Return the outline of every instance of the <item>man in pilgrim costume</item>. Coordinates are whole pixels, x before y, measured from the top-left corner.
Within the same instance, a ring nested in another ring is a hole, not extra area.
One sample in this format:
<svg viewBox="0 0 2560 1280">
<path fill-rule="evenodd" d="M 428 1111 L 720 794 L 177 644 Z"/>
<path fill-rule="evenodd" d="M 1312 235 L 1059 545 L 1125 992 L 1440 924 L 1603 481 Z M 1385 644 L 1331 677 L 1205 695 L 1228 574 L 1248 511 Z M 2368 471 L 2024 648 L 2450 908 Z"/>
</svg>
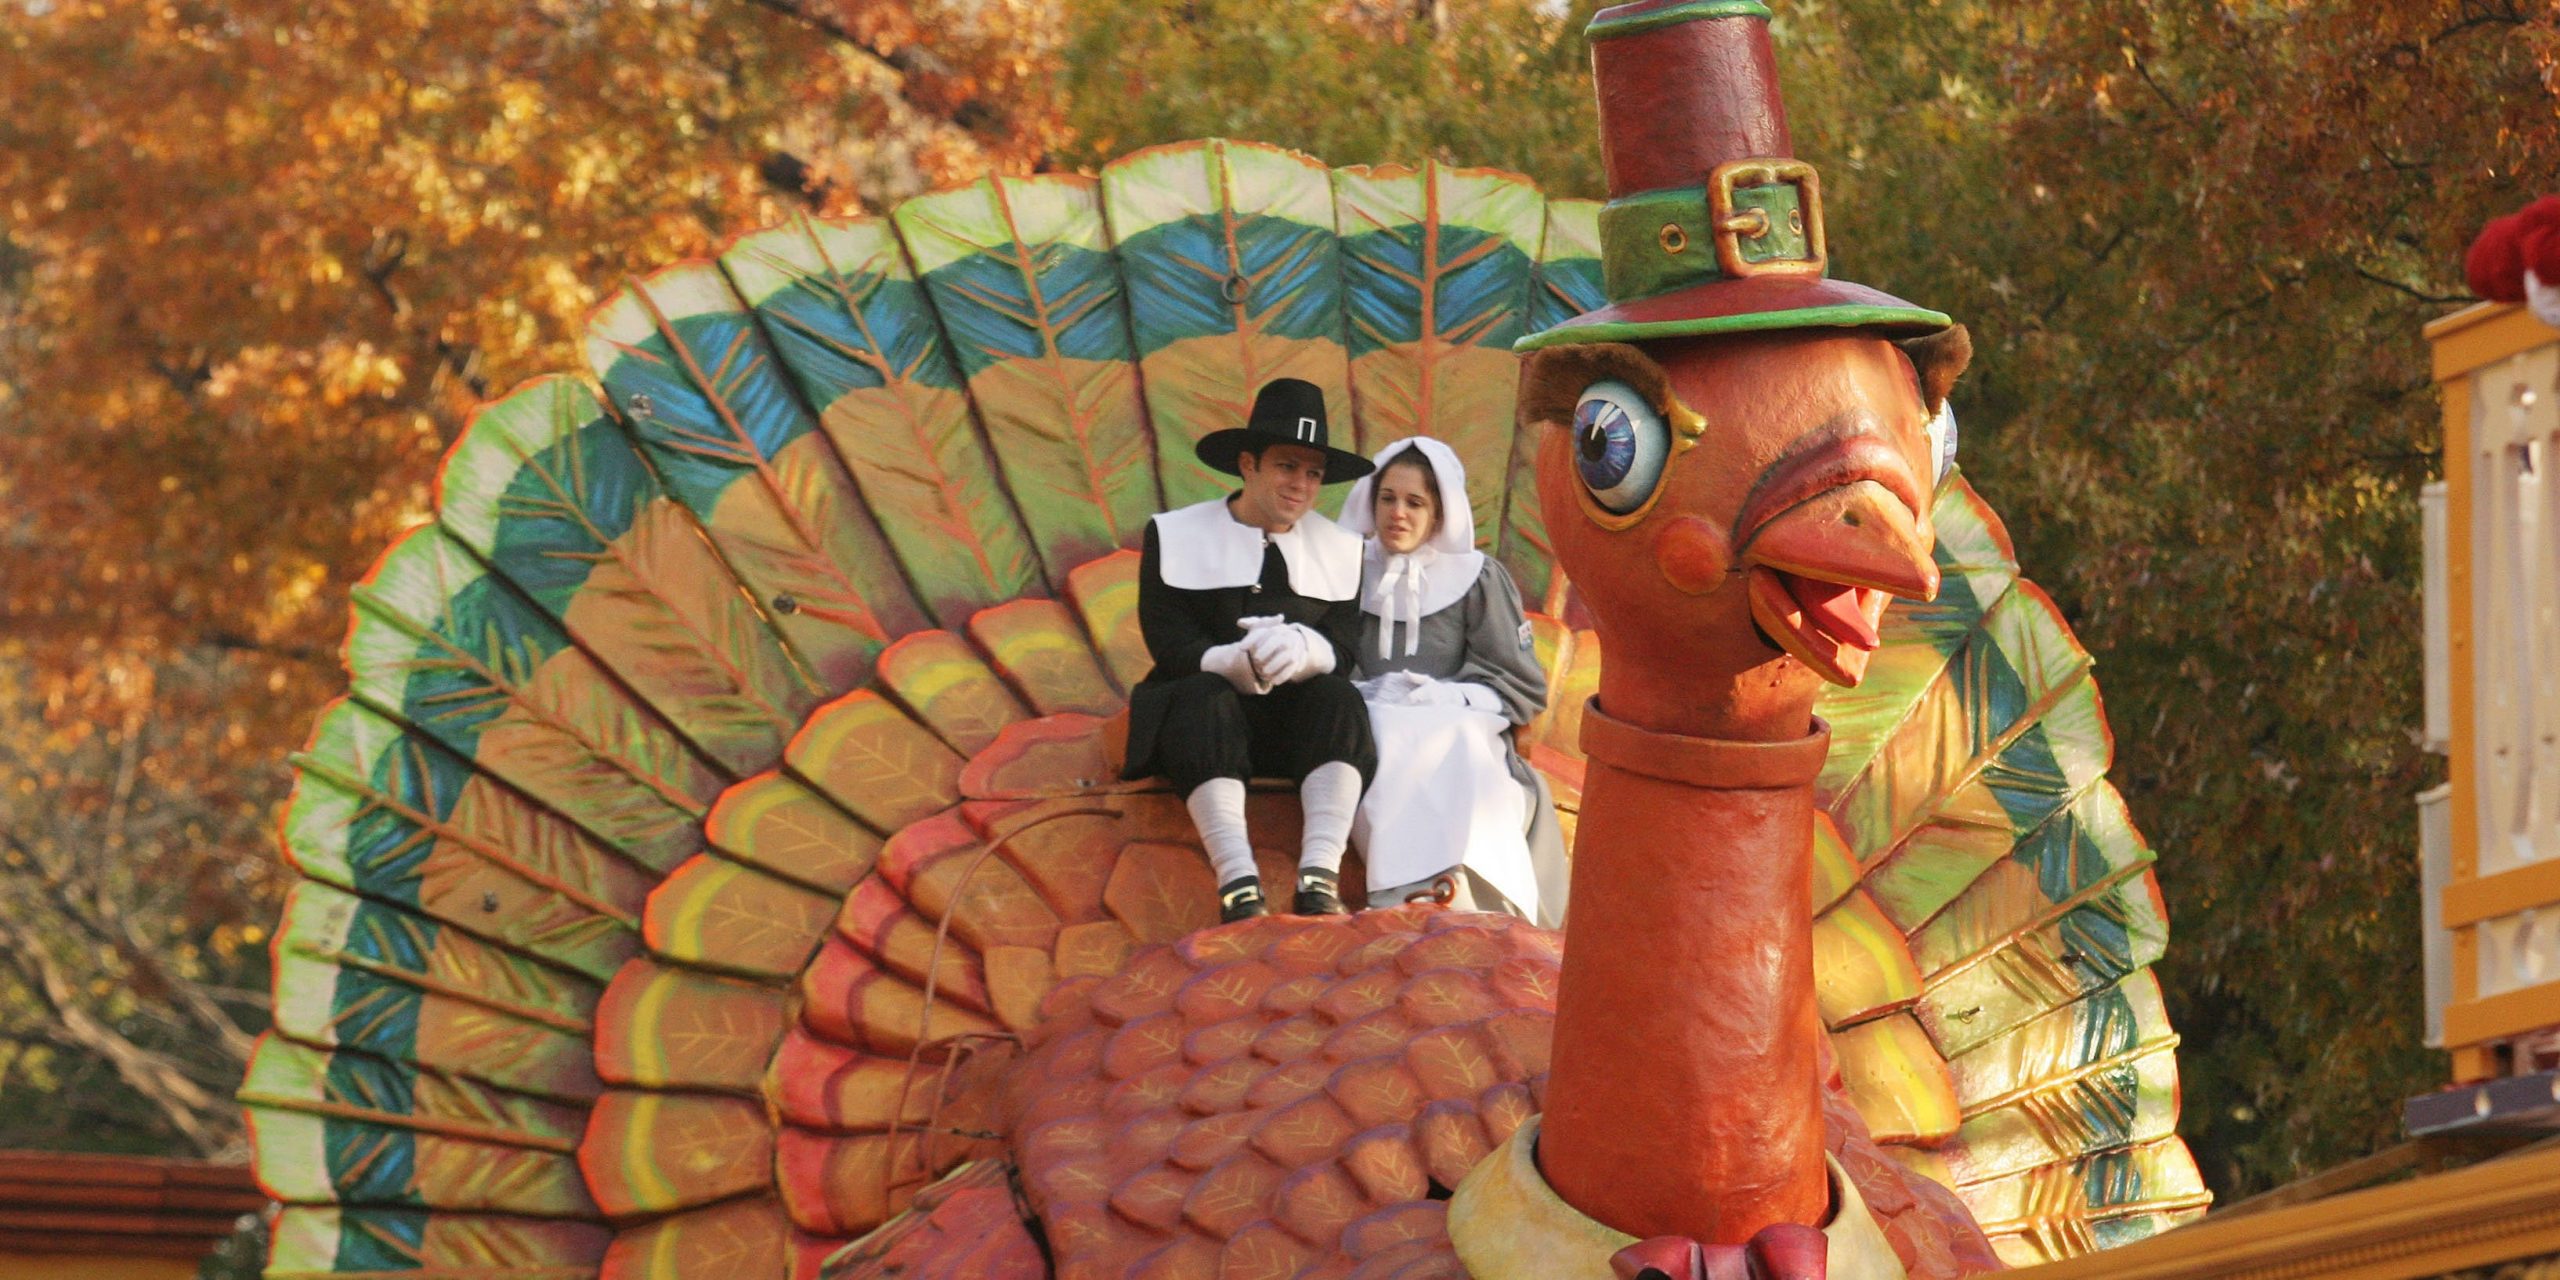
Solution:
<svg viewBox="0 0 2560 1280">
<path fill-rule="evenodd" d="M 1206 435 L 1195 448 L 1203 464 L 1242 479 L 1238 492 L 1157 515 L 1145 530 L 1138 618 L 1155 667 L 1132 692 L 1125 777 L 1164 776 L 1184 798 L 1215 870 L 1222 921 L 1264 915 L 1266 907 L 1245 824 L 1246 779 L 1258 775 L 1297 780 L 1305 818 L 1294 907 L 1298 914 L 1340 914 L 1339 867 L 1362 790 L 1378 763 L 1367 710 L 1347 676 L 1360 626 L 1361 539 L 1312 509 L 1321 486 L 1356 479 L 1372 470 L 1366 458 L 1330 446 L 1324 394 L 1310 382 L 1282 377 L 1260 388 L 1246 425 Z"/>
</svg>

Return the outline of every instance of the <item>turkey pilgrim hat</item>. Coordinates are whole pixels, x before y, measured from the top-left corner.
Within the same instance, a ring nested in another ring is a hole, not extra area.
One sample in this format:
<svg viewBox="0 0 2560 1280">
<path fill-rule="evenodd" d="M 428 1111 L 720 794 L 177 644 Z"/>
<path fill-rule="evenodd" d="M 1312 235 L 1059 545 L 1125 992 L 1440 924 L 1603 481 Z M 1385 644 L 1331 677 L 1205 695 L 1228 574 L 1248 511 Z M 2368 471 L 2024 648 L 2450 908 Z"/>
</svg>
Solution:
<svg viewBox="0 0 2560 1280">
<path fill-rule="evenodd" d="M 1901 338 L 1949 329 L 1950 317 L 1862 285 L 1828 278 L 1828 251 L 1819 181 L 1813 166 L 1796 159 L 1779 89 L 1766 6 L 1758 0 L 1644 0 L 1599 11 L 1586 29 L 1594 70 L 1608 199 L 1598 217 L 1606 305 L 1517 340 L 1515 350 L 1526 352 L 1551 346 L 1823 327 L 1858 328 Z"/>
<path fill-rule="evenodd" d="M 1325 455 L 1324 483 L 1329 485 L 1359 479 L 1375 468 L 1366 457 L 1330 446 L 1324 394 L 1314 383 L 1284 376 L 1267 383 L 1258 391 L 1245 426 L 1212 432 L 1197 442 L 1195 454 L 1203 464 L 1228 475 L 1240 475 L 1239 455 L 1273 445 L 1295 445 L 1318 450 Z"/>
</svg>

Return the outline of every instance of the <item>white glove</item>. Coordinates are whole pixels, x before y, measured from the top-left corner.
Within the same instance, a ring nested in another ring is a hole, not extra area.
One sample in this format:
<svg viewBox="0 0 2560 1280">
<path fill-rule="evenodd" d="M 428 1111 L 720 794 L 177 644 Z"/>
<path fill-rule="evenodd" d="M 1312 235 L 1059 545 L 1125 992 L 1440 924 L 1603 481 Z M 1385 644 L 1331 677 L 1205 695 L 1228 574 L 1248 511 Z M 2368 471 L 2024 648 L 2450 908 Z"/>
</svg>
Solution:
<svg viewBox="0 0 2560 1280">
<path fill-rule="evenodd" d="M 1399 671 L 1389 672 L 1360 683 L 1360 689 L 1367 700 L 1387 705 L 1408 705 L 1415 691 L 1432 683 L 1431 678 L 1411 671 Z"/>
<path fill-rule="evenodd" d="M 1303 678 L 1308 661 L 1308 649 L 1300 628 L 1283 623 L 1252 628 L 1240 642 L 1269 686 L 1274 687 Z"/>
<path fill-rule="evenodd" d="M 1300 637 L 1306 654 L 1299 679 L 1334 672 L 1337 658 L 1332 644 L 1323 634 L 1304 624 L 1289 624 Z"/>
<path fill-rule="evenodd" d="M 1202 654 L 1200 664 L 1201 670 L 1221 676 L 1240 692 L 1251 695 L 1267 693 L 1270 687 L 1256 675 L 1253 661 L 1242 642 L 1211 647 Z"/>
<path fill-rule="evenodd" d="M 1427 680 L 1407 696 L 1408 704 L 1418 706 L 1455 707 L 1484 712 L 1500 713 L 1500 700 L 1490 688 L 1471 682 Z"/>
</svg>

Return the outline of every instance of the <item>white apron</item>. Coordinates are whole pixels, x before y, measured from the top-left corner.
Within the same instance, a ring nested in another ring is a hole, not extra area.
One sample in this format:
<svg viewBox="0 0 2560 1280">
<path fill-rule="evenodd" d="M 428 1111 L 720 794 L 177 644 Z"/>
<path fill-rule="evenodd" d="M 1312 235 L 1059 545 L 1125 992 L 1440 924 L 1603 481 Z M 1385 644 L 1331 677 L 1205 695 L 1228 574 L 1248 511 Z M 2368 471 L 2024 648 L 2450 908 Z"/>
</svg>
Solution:
<svg viewBox="0 0 2560 1280">
<path fill-rule="evenodd" d="M 1526 838 L 1529 792 L 1510 775 L 1502 732 L 1510 726 L 1501 715 L 1457 707 L 1372 704 L 1368 706 L 1380 762 L 1355 819 L 1354 832 L 1366 862 L 1370 891 L 1423 880 L 1464 863 L 1534 919 L 1539 907 L 1539 886 Z"/>
</svg>

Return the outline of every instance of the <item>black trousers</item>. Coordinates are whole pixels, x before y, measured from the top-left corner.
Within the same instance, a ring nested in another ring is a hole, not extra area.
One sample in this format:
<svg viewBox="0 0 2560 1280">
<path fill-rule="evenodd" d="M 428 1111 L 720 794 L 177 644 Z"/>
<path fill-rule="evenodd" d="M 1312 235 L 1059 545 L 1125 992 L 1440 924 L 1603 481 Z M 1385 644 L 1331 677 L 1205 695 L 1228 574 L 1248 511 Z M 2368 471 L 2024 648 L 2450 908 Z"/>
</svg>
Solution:
<svg viewBox="0 0 2560 1280">
<path fill-rule="evenodd" d="M 1164 711 L 1154 750 L 1155 763 L 1183 797 L 1211 778 L 1283 777 L 1300 782 L 1319 765 L 1341 761 L 1355 766 L 1366 788 L 1378 761 L 1364 699 L 1348 679 L 1333 673 L 1281 686 L 1264 695 L 1241 695 L 1224 677 L 1204 671 L 1163 685 Z"/>
</svg>

